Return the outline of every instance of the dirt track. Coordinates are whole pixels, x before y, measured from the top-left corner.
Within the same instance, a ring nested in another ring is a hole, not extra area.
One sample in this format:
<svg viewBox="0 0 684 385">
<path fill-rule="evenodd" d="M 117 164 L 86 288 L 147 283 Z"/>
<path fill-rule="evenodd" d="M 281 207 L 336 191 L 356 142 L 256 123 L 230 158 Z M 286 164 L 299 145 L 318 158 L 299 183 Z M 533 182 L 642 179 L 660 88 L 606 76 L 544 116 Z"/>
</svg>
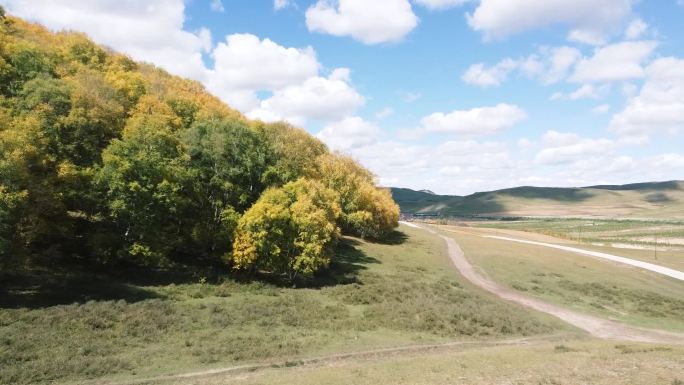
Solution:
<svg viewBox="0 0 684 385">
<path fill-rule="evenodd" d="M 684 334 L 629 326 L 616 322 L 580 313 L 530 297 L 504 287 L 476 273 L 472 265 L 468 262 L 456 241 L 450 237 L 439 235 L 446 241 L 449 255 L 455 266 L 464 277 L 474 284 L 502 298 L 519 304 L 554 316 L 568 323 L 586 331 L 597 338 L 639 342 L 679 344 L 684 344 Z M 420 226 L 416 226 L 435 234 L 439 234 L 431 229 Z"/>
</svg>

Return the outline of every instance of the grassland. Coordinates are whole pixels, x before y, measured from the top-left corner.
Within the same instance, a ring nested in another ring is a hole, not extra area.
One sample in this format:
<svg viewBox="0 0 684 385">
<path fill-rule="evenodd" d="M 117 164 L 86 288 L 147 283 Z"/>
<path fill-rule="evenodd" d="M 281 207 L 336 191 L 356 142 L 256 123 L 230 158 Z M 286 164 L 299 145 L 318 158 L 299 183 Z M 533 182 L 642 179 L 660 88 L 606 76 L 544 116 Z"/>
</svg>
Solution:
<svg viewBox="0 0 684 385">
<path fill-rule="evenodd" d="M 549 240 L 556 243 L 565 240 L 577 243 L 583 248 L 621 255 L 627 257 L 651 262 L 684 271 L 684 223 L 676 221 L 659 221 L 576 219 L 546 218 L 548 219 L 530 219 L 514 221 L 487 221 L 469 222 L 467 225 L 486 228 L 513 230 L 546 235 L 561 239 Z M 525 237 L 525 233 L 518 233 L 514 235 Z"/>
<path fill-rule="evenodd" d="M 441 230 L 457 240 L 470 262 L 495 281 L 514 289 L 542 299 L 584 312 L 634 325 L 678 331 L 684 331 L 684 283 L 647 271 L 558 250 L 488 238 L 473 234 L 470 228 L 446 227 Z"/>
<path fill-rule="evenodd" d="M 421 230 L 403 228 L 389 244 L 370 243 L 347 237 L 340 247 L 337 261 L 326 275 L 321 276 L 308 287 L 293 288 L 263 281 L 209 280 L 197 276 L 193 281 L 125 282 L 108 276 L 11 277 L 3 280 L 0 315 L 0 384 L 76 382 L 97 378 L 124 380 L 192 370 L 274 360 L 293 361 L 304 357 L 381 347 L 463 340 L 494 340 L 506 337 L 542 335 L 570 329 L 554 319 L 500 301 L 470 286 L 452 268 L 440 239 Z"/>
<path fill-rule="evenodd" d="M 568 385 L 585 384 L 608 385 L 620 384 L 641 385 L 681 385 L 684 378 L 684 348 L 608 342 L 548 342 L 526 345 L 485 347 L 465 350 L 434 351 L 426 353 L 329 362 L 311 367 L 294 367 L 283 369 L 269 369 L 261 371 L 192 379 L 192 384 L 203 385 L 238 384 L 242 385 L 327 384 L 352 384 L 364 385 L 387 384 L 425 384 L 484 385 L 499 384 L 522 385 Z M 183 380 L 154 382 L 154 384 L 185 385 L 189 380 Z"/>
</svg>

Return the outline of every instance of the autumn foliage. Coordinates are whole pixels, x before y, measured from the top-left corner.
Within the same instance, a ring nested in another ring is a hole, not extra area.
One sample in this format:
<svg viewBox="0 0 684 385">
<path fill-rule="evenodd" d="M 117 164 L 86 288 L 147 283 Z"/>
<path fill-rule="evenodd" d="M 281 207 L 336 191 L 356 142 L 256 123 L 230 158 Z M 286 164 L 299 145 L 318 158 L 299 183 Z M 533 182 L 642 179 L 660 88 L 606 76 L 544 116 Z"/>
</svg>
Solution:
<svg viewBox="0 0 684 385">
<path fill-rule="evenodd" d="M 66 260 L 86 261 L 93 264 L 225 266 L 240 271 L 266 271 L 287 276 L 310 275 L 329 265 L 334 256 L 334 245 L 342 232 L 369 238 L 383 238 L 397 225 L 398 209 L 387 190 L 376 187 L 374 176 L 348 156 L 331 153 L 324 144 L 301 129 L 282 123 L 252 122 L 205 91 L 199 83 L 175 77 L 151 65 L 138 63 L 123 55 L 99 46 L 82 34 L 70 32 L 51 33 L 44 28 L 13 17 L 0 16 L 0 266 L 7 268 Z"/>
</svg>

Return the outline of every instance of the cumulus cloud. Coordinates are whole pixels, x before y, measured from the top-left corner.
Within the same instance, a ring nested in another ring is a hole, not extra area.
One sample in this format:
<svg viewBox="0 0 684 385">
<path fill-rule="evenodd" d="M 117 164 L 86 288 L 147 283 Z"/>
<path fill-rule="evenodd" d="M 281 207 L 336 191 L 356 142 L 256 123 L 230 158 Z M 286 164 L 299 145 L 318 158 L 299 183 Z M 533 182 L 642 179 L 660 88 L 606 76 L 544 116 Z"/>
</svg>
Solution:
<svg viewBox="0 0 684 385">
<path fill-rule="evenodd" d="M 470 0 L 412 0 L 417 4 L 425 7 L 432 10 L 436 10 L 443 9 L 460 6 L 466 3 L 470 2 Z"/>
<path fill-rule="evenodd" d="M 400 40 L 416 27 L 418 19 L 414 13 L 408 0 L 319 0 L 305 12 L 307 26 L 310 31 L 330 34 L 336 36 L 349 36 L 368 45 L 390 42 L 395 42 Z"/>
<path fill-rule="evenodd" d="M 570 28 L 569 36 L 577 40 L 596 40 L 596 36 L 602 35 L 610 29 L 615 27 L 631 13 L 634 0 L 548 0 L 544 1 L 532 0 L 481 0 L 479 5 L 474 12 L 467 15 L 468 24 L 475 30 L 484 33 L 486 38 L 501 38 L 525 31 L 537 29 L 554 25 L 564 25 Z M 594 34 L 592 39 L 587 38 Z"/>
<path fill-rule="evenodd" d="M 629 40 L 634 40 L 640 38 L 648 29 L 648 25 L 643 20 L 639 19 L 634 19 L 636 20 L 632 20 L 625 31 L 625 38 Z"/>
<path fill-rule="evenodd" d="M 593 113 L 598 115 L 607 113 L 610 109 L 610 105 L 606 104 L 602 104 L 593 108 L 592 111 Z"/>
<path fill-rule="evenodd" d="M 351 116 L 339 121 L 328 124 L 316 135 L 333 150 L 346 151 L 353 149 L 370 145 L 376 143 L 377 139 L 380 134 L 380 129 L 376 126 L 368 122 L 357 116 Z"/>
<path fill-rule="evenodd" d="M 548 131 L 543 136 L 542 141 L 544 148 L 538 152 L 535 158 L 535 162 L 539 164 L 549 164 L 553 165 L 571 163 L 579 161 L 581 162 L 585 161 L 587 157 L 596 156 L 602 156 L 611 151 L 615 146 L 615 142 L 609 139 L 595 139 L 583 138 L 574 133 L 563 133 L 555 131 Z"/>
<path fill-rule="evenodd" d="M 310 119 L 326 121 L 339 120 L 351 114 L 365 102 L 365 98 L 352 87 L 348 68 L 337 68 L 327 78 L 318 76 L 307 79 L 302 84 L 290 86 L 274 91 L 272 96 L 260 102 L 259 107 L 247 113 L 249 117 L 266 121 L 287 120 L 295 124 L 303 125 Z"/>
<path fill-rule="evenodd" d="M 478 63 L 470 66 L 462 77 L 463 81 L 469 84 L 479 86 L 484 88 L 498 86 L 507 79 L 510 72 L 519 67 L 519 62 L 509 58 L 503 60 L 495 65 L 487 68 L 484 63 Z"/>
<path fill-rule="evenodd" d="M 390 107 L 385 107 L 379 111 L 375 114 L 375 117 L 378 119 L 384 119 L 390 116 L 394 113 L 394 110 Z"/>
<path fill-rule="evenodd" d="M 506 58 L 494 65 L 489 67 L 482 63 L 473 64 L 463 75 L 462 79 L 465 83 L 482 87 L 492 87 L 501 85 L 513 71 L 517 71 L 529 78 L 536 79 L 544 84 L 550 84 L 555 83 L 565 78 L 570 70 L 581 58 L 580 51 L 572 47 L 562 46 L 560 47 L 541 47 L 537 53 L 516 59 Z"/>
<path fill-rule="evenodd" d="M 592 84 L 584 84 L 574 91 L 566 94 L 561 92 L 556 92 L 551 96 L 551 100 L 569 100 L 592 99 L 599 99 L 605 97 L 608 93 L 610 89 L 609 85 L 596 86 Z"/>
<path fill-rule="evenodd" d="M 645 69 L 646 79 L 638 94 L 629 99 L 625 108 L 613 116 L 610 123 L 610 129 L 619 134 L 629 136 L 636 136 L 649 135 L 661 133 L 672 134 L 684 131 L 684 60 L 670 57 L 656 59 Z"/>
<path fill-rule="evenodd" d="M 223 99 L 244 111 L 254 106 L 256 99 L 256 91 L 271 90 L 278 89 L 302 83 L 309 78 L 317 76 L 320 67 L 313 48 L 309 47 L 300 49 L 283 47 L 268 39 L 261 40 L 256 36 L 249 34 L 234 34 L 226 37 L 225 42 L 219 43 L 213 51 L 214 65 L 208 84 L 208 88 Z"/>
<path fill-rule="evenodd" d="M 291 5 L 290 1 L 288 0 L 274 0 L 274 4 L 273 6 L 275 11 L 280 10 L 286 8 Z"/>
<path fill-rule="evenodd" d="M 628 41 L 614 44 L 596 49 L 592 57 L 583 59 L 576 67 L 574 73 L 569 80 L 580 83 L 599 82 L 609 82 L 641 78 L 645 75 L 642 65 L 652 54 L 658 45 L 656 41 Z"/>
<path fill-rule="evenodd" d="M 438 112 L 428 115 L 421 120 L 422 130 L 429 132 L 464 135 L 487 135 L 496 133 L 512 127 L 527 117 L 526 112 L 516 105 L 504 104 L 503 103 L 492 107 L 481 107 L 468 110 L 456 110 L 448 113 Z"/>
<path fill-rule="evenodd" d="M 202 60 L 202 53 L 211 48 L 207 43 L 207 31 L 194 33 L 183 29 L 185 8 L 183 0 L 160 0 L 140 1 L 92 0 L 88 1 L 66 0 L 38 0 L 34 1 L 6 0 L 3 2 L 10 13 L 29 20 L 39 22 L 54 30 L 68 30 L 77 29 L 86 33 L 96 41 L 130 55 L 137 60 L 145 61 L 161 66 L 171 73 L 202 81 L 206 80 L 206 69 Z"/>
<path fill-rule="evenodd" d="M 223 13 L 225 11 L 224 6 L 221 0 L 211 0 L 210 7 L 212 11 Z"/>
</svg>

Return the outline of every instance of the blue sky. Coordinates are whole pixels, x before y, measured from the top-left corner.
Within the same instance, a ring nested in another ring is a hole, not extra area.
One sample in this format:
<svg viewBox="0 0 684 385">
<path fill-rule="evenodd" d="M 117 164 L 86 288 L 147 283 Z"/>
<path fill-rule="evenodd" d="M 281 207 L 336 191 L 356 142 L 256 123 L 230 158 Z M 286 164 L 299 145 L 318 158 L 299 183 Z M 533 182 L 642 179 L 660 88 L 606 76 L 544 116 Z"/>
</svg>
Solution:
<svg viewBox="0 0 684 385">
<path fill-rule="evenodd" d="M 522 185 L 571 186 L 684 178 L 684 5 L 681 0 L 295 0 L 154 0 L 148 1 L 0 0 L 10 13 L 42 23 L 55 30 L 70 29 L 83 31 L 99 42 L 175 73 L 202 81 L 208 90 L 250 117 L 265 120 L 287 120 L 308 130 L 334 149 L 351 155 L 376 173 L 381 184 L 457 194 Z"/>
</svg>

